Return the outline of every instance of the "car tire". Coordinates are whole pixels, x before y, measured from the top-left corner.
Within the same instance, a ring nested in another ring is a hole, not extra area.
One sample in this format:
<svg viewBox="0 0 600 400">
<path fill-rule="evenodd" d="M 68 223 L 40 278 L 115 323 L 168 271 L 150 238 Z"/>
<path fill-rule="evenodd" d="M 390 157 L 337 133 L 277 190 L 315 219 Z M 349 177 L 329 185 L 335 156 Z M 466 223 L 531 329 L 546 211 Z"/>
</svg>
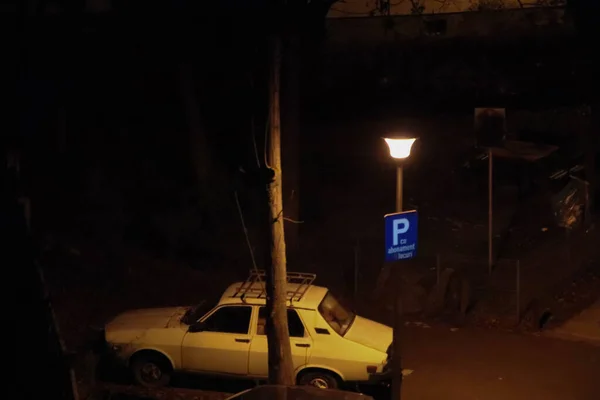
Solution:
<svg viewBox="0 0 600 400">
<path fill-rule="evenodd" d="M 332 374 L 325 371 L 312 371 L 301 375 L 298 380 L 298 384 L 302 386 L 311 386 L 324 389 L 337 389 L 339 385 L 338 379 Z"/>
<path fill-rule="evenodd" d="M 170 363 L 165 357 L 158 354 L 142 354 L 136 357 L 135 357 L 131 364 L 131 367 L 135 381 L 140 385 L 145 387 L 154 388 L 165 386 L 169 383 L 171 376 L 172 369 Z"/>
</svg>

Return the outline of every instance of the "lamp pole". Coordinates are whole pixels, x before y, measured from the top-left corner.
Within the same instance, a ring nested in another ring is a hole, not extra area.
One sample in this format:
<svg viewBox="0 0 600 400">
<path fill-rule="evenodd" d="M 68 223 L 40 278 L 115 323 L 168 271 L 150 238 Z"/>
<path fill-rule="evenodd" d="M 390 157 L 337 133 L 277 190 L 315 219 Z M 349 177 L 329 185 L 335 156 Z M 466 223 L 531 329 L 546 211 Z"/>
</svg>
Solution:
<svg viewBox="0 0 600 400">
<path fill-rule="evenodd" d="M 402 372 L 402 362 L 403 320 L 402 299 L 401 290 L 397 290 L 393 307 L 394 312 L 393 327 L 393 356 L 392 360 L 393 362 L 392 369 L 393 373 L 392 382 L 392 393 L 391 400 L 401 400 L 401 390 L 403 377 Z M 400 160 L 398 160 L 396 179 L 396 212 L 403 212 L 403 168 Z M 392 275 L 396 284 L 400 283 L 402 277 L 399 267 L 395 267 Z"/>
<path fill-rule="evenodd" d="M 399 163 L 397 167 L 396 182 L 396 212 L 402 212 L 403 210 L 403 168 L 401 164 Z"/>
<path fill-rule="evenodd" d="M 391 400 L 401 400 L 401 390 L 403 377 L 402 372 L 402 361 L 403 323 L 403 312 L 401 290 L 397 290 L 393 306 L 394 311 L 393 328 L 392 355 L 392 387 Z M 391 156 L 397 161 L 396 174 L 396 212 L 403 212 L 403 162 L 410 154 L 411 148 L 416 139 L 412 138 L 402 138 L 400 139 L 384 139 L 389 147 Z M 393 280 L 396 284 L 401 283 L 401 272 L 399 267 L 395 267 L 392 274 Z"/>
<path fill-rule="evenodd" d="M 491 275 L 493 268 L 493 154 L 490 148 L 488 155 L 488 274 Z"/>
</svg>

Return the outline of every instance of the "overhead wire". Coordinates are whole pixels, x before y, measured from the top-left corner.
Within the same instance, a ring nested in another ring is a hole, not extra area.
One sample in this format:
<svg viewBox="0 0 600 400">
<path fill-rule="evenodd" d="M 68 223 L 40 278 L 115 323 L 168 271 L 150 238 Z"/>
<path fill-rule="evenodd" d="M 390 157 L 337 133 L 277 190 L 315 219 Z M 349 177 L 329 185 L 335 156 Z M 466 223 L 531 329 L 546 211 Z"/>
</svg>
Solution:
<svg viewBox="0 0 600 400">
<path fill-rule="evenodd" d="M 247 227 L 244 220 L 243 213 L 239 199 L 237 191 L 234 191 L 234 194 L 238 211 L 246 242 L 250 253 L 253 269 L 257 275 L 260 275 L 255 256 L 250 240 Z M 266 286 L 263 286 L 263 289 L 266 290 Z M 262 280 L 258 280 L 263 284 Z"/>
<path fill-rule="evenodd" d="M 250 239 L 248 231 L 243 214 L 241 205 L 237 191 L 234 191 L 235 200 L 246 243 L 250 253 L 253 269 L 259 276 L 259 271 L 254 252 Z M 270 110 L 268 110 L 266 118 L 264 140 L 264 152 L 263 156 L 264 160 L 264 165 L 269 168 L 267 153 L 268 140 L 268 136 L 270 125 Z M 260 170 L 260 159 L 256 139 L 254 113 L 251 117 L 251 131 L 254 153 L 257 164 Z M 284 216 L 283 219 L 293 223 L 303 223 L 303 221 L 295 221 Z M 251 74 L 250 79 L 250 85 L 253 90 L 254 87 L 254 81 Z M 261 280 L 259 280 L 263 286 L 263 290 L 266 290 L 265 283 Z M 281 60 L 275 60 L 276 63 L 280 63 Z M 282 209 L 280 213 L 284 213 Z"/>
<path fill-rule="evenodd" d="M 255 127 L 254 111 L 251 115 L 251 133 L 254 152 L 255 157 L 256 159 L 257 165 L 260 169 L 260 162 L 257 144 L 256 142 Z M 250 76 L 250 84 L 251 92 L 255 91 L 254 90 L 254 80 L 251 71 Z"/>
<path fill-rule="evenodd" d="M 250 253 L 253 269 L 258 277 L 259 272 L 253 248 L 250 239 L 247 227 L 244 218 L 243 213 L 239 199 L 238 192 L 234 191 L 235 200 L 242 227 L 244 234 L 246 243 L 248 247 Z M 254 152 L 255 157 L 257 164 L 257 166 L 260 170 L 260 159 L 256 140 L 255 129 L 255 124 L 254 113 L 252 113 L 251 118 L 251 133 Z M 254 88 L 254 80 L 251 72 L 250 77 L 250 85 L 252 92 Z M 266 291 L 266 287 L 262 280 L 259 280 L 263 286 L 262 289 Z"/>
</svg>

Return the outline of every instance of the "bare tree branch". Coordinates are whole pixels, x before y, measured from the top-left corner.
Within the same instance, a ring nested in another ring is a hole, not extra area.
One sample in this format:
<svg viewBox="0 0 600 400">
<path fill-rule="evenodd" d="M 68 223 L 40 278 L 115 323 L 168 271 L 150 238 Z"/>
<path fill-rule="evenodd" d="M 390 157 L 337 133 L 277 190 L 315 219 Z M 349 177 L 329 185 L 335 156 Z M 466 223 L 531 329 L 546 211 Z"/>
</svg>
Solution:
<svg viewBox="0 0 600 400">
<path fill-rule="evenodd" d="M 438 10 L 440 11 L 445 10 L 452 5 L 453 6 L 458 9 L 456 2 L 456 0 L 434 0 L 435 2 L 439 4 Z"/>
<path fill-rule="evenodd" d="M 424 0 L 410 0 L 411 6 L 411 14 L 416 15 L 422 15 L 425 10 Z"/>
</svg>

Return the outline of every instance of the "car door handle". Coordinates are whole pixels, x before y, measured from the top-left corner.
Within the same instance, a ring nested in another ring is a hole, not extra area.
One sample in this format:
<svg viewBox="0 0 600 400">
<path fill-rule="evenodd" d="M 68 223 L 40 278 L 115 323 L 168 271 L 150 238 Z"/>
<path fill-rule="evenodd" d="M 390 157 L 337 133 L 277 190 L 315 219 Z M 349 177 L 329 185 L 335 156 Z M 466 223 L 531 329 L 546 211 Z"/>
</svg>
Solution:
<svg viewBox="0 0 600 400">
<path fill-rule="evenodd" d="M 294 345 L 298 347 L 302 347 L 306 348 L 310 347 L 310 344 L 297 343 Z"/>
<path fill-rule="evenodd" d="M 250 341 L 250 339 L 236 338 L 235 340 L 236 342 L 245 343 L 249 343 Z"/>
</svg>

